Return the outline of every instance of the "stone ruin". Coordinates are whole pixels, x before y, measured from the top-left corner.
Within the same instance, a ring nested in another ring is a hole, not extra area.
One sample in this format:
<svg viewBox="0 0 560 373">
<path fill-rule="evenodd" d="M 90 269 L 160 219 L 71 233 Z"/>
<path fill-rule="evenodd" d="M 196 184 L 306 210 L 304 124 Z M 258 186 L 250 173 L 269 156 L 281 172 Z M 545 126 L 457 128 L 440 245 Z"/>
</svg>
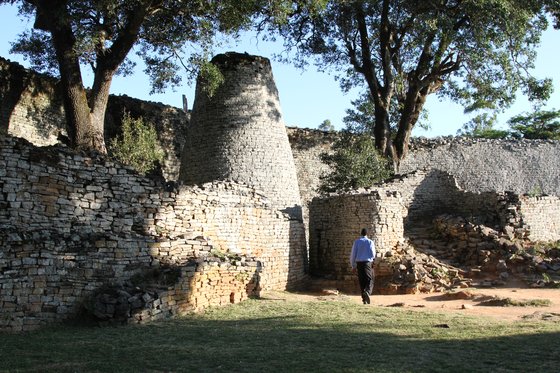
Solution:
<svg viewBox="0 0 560 373">
<path fill-rule="evenodd" d="M 191 141 L 184 147 L 183 185 L 176 185 L 136 175 L 133 170 L 98 155 L 76 154 L 61 145 L 38 148 L 21 139 L 6 135 L 0 144 L 0 246 L 0 330 L 22 331 L 84 313 L 98 322 L 142 322 L 203 310 L 207 307 L 239 302 L 263 291 L 302 288 L 308 278 L 306 240 L 295 168 L 268 59 L 229 53 L 213 60 L 224 72 L 225 82 L 211 100 L 199 91 L 187 135 Z"/>
<path fill-rule="evenodd" d="M 278 93 L 272 73 L 270 62 L 267 58 L 231 52 L 214 57 L 212 61 L 220 70 L 225 80 L 211 96 L 206 92 L 204 82 L 198 82 L 191 120 L 186 129 L 186 137 L 181 160 L 180 180 L 188 186 L 218 180 L 233 180 L 253 186 L 265 192 L 272 203 L 282 209 L 292 209 L 301 210 L 301 201 L 295 166 L 285 126 L 283 122 Z"/>
<path fill-rule="evenodd" d="M 181 178 L 183 186 L 142 177 L 130 169 L 98 155 L 78 154 L 56 143 L 60 108 L 54 83 L 0 61 L 2 132 L 6 134 L 0 144 L 0 330 L 22 331 L 66 319 L 84 311 L 98 322 L 145 322 L 241 301 L 264 290 L 335 287 L 352 293 L 358 288 L 349 271 L 348 257 L 351 245 L 361 227 L 369 227 L 378 244 L 376 293 L 432 292 L 480 284 L 497 284 L 518 275 L 536 286 L 559 278 L 559 254 L 552 249 L 545 258 L 533 242 L 560 240 L 560 202 L 557 196 L 560 174 L 560 143 L 552 141 L 506 142 L 469 140 L 418 141 L 401 167 L 408 172 L 385 184 L 344 194 L 319 197 L 316 192 L 320 174 L 327 171 L 318 156 L 329 149 L 337 134 L 308 130 L 285 129 L 268 59 L 231 53 L 213 59 L 227 80 L 212 98 L 205 95 L 199 86 L 192 114 L 160 105 L 122 97 L 111 97 L 108 118 L 117 118 L 125 109 L 140 115 L 153 115 L 167 159 L 163 174 L 168 182 Z M 38 147 L 13 136 L 27 136 L 35 144 L 52 146 Z M 550 196 L 522 194 L 537 190 Z"/>
<path fill-rule="evenodd" d="M 208 307 L 235 303 L 259 294 L 263 290 L 281 290 L 301 287 L 305 282 L 306 249 L 303 223 L 273 207 L 264 195 L 252 187 L 229 181 L 217 181 L 196 186 L 180 186 L 176 189 L 170 189 L 104 157 L 76 153 L 64 147 L 38 148 L 22 139 L 8 137 L 0 139 L 0 275 L 0 330 L 15 331 L 29 330 L 51 322 L 59 322 L 85 311 L 99 322 L 144 322 L 203 310 Z"/>
<path fill-rule="evenodd" d="M 468 192 L 458 187 L 455 178 L 443 171 L 432 170 L 415 172 L 375 187 L 342 194 L 314 198 L 310 204 L 309 233 L 310 272 L 323 278 L 316 286 L 356 291 L 357 285 L 348 261 L 349 246 L 357 234 L 357 227 L 367 227 L 378 246 L 375 293 L 386 294 L 443 291 L 475 285 L 489 286 L 504 284 L 512 275 L 534 286 L 543 286 L 546 278 L 550 284 L 560 283 L 560 262 L 557 248 L 538 250 L 539 243 L 560 241 L 560 198 L 555 196 L 520 196 L 514 193 L 482 192 Z"/>
</svg>

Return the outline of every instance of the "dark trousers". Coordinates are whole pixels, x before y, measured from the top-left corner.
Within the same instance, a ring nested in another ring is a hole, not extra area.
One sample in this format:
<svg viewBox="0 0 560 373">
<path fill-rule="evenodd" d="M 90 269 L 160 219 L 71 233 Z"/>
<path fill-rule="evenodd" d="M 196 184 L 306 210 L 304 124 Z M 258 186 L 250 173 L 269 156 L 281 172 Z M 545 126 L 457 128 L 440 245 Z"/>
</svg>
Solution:
<svg viewBox="0 0 560 373">
<path fill-rule="evenodd" d="M 357 262 L 357 271 L 359 282 L 360 288 L 360 292 L 362 295 L 365 291 L 369 295 L 371 295 L 373 290 L 374 282 L 374 274 L 371 262 Z"/>
</svg>

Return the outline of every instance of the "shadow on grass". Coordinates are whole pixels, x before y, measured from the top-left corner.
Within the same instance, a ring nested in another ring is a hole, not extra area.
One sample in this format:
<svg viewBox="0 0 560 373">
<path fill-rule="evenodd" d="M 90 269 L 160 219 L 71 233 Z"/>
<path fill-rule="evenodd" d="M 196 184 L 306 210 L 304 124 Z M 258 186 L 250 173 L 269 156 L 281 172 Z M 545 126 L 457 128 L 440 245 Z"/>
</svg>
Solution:
<svg viewBox="0 0 560 373">
<path fill-rule="evenodd" d="M 67 327 L 40 331 L 23 335 L 3 335 L 0 339 L 0 370 L 15 371 L 117 371 L 121 372 L 168 371 L 208 372 L 221 371 L 251 372 L 270 371 L 312 371 L 322 372 L 345 371 L 418 372 L 556 371 L 560 365 L 560 332 L 558 327 L 541 326 L 535 330 L 530 324 L 520 324 L 519 329 L 503 333 L 504 323 L 480 323 L 472 319 L 375 308 L 321 303 L 310 307 L 306 305 L 272 305 L 267 309 L 238 307 L 234 306 L 191 317 L 146 325 L 108 328 Z M 436 328 L 441 322 L 451 325 L 449 329 Z"/>
</svg>

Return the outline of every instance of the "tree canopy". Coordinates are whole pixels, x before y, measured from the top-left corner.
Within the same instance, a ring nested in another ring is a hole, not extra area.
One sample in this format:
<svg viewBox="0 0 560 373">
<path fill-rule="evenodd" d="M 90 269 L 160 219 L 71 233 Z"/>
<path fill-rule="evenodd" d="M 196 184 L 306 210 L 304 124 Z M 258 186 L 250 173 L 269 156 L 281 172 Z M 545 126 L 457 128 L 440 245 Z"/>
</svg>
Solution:
<svg viewBox="0 0 560 373">
<path fill-rule="evenodd" d="M 389 162 L 378 153 L 371 135 L 366 133 L 353 133 L 349 131 L 342 131 L 339 138 L 333 144 L 332 153 L 323 153 L 321 156 L 322 161 L 330 167 L 332 171 L 321 176 L 321 182 L 318 191 L 323 194 L 327 194 L 333 192 L 347 191 L 359 188 L 370 187 L 374 184 L 385 180 L 393 176 L 392 169 Z"/>
<path fill-rule="evenodd" d="M 318 127 L 319 130 L 327 132 L 334 131 L 335 129 L 334 125 L 332 123 L 329 119 L 327 119 L 323 121 Z"/>
<path fill-rule="evenodd" d="M 193 72 L 206 58 L 205 52 L 211 47 L 214 34 L 219 32 L 234 33 L 250 25 L 253 17 L 264 14 L 271 18 L 282 18 L 289 8 L 284 1 L 246 0 L 224 0 L 220 1 L 204 0 L 190 1 L 170 0 L 0 0 L 0 4 L 18 4 L 20 16 L 34 18 L 33 29 L 23 33 L 13 45 L 12 51 L 24 54 L 36 70 L 52 73 L 60 78 L 68 127 L 69 138 L 75 147 L 106 151 L 103 133 L 104 117 L 112 79 L 115 74 L 129 74 L 134 64 L 127 58 L 132 48 L 146 63 L 145 73 L 149 75 L 154 92 L 180 83 L 178 71 L 183 68 Z M 89 93 L 85 90 L 81 68 L 88 65 L 93 70 L 93 80 Z M 211 74 L 211 66 L 207 65 L 201 70 Z"/>
<path fill-rule="evenodd" d="M 428 95 L 435 93 L 446 96 L 472 109 L 493 107 L 498 108 L 506 107 L 514 101 L 516 91 L 522 87 L 530 98 L 542 98 L 550 94 L 551 81 L 532 78 L 527 71 L 532 67 L 541 33 L 548 27 L 547 14 L 557 8 L 554 1 L 540 0 L 419 0 L 337 1 L 331 0 L 322 8 L 316 8 L 294 15 L 278 32 L 285 37 L 287 47 L 296 51 L 295 58 L 299 64 L 305 64 L 312 60 L 322 69 L 332 69 L 337 73 L 343 88 L 363 86 L 373 106 L 375 120 L 371 129 L 377 147 L 383 154 L 390 155 L 396 163 L 406 156 L 411 132 L 418 121 Z"/>
<path fill-rule="evenodd" d="M 513 117 L 507 122 L 513 131 L 512 134 L 513 137 L 530 139 L 547 139 L 560 140 L 560 110 L 556 110 L 537 110 L 532 113 L 524 113 Z"/>
<path fill-rule="evenodd" d="M 501 139 L 506 138 L 529 139 L 537 139 L 560 140 L 560 110 L 544 110 L 538 107 L 528 114 L 527 112 L 514 116 L 508 120 L 509 130 L 496 128 L 497 118 L 495 114 L 484 113 L 475 117 L 464 125 L 458 132 L 458 135 L 479 138 L 488 138 Z"/>
</svg>

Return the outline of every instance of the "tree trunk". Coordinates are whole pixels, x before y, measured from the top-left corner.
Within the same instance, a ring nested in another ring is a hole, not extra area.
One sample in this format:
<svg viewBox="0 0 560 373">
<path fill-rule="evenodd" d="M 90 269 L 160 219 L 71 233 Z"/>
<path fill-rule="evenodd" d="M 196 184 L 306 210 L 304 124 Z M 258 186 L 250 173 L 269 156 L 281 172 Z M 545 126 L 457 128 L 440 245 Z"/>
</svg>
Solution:
<svg viewBox="0 0 560 373">
<path fill-rule="evenodd" d="M 110 69 L 99 68 L 99 65 L 98 67 L 91 92 L 91 96 L 89 100 L 90 116 L 91 129 L 94 131 L 89 138 L 90 143 L 89 146 L 99 151 L 101 151 L 100 147 L 102 146 L 105 153 L 104 128 L 105 116 L 110 90 L 110 88 L 114 71 Z"/>
<path fill-rule="evenodd" d="M 411 88 L 407 94 L 405 105 L 402 111 L 401 117 L 399 121 L 398 129 L 394 143 L 394 162 L 395 160 L 397 170 L 399 169 L 400 163 L 407 155 L 412 131 L 419 118 L 421 112 L 429 92 L 429 87 L 425 87 L 419 90 L 411 86 Z"/>
<path fill-rule="evenodd" d="M 51 34 L 57 58 L 63 91 L 63 102 L 67 120 L 68 134 L 73 146 L 80 149 L 96 150 L 104 154 L 107 152 L 104 137 L 104 120 L 112 78 L 138 38 L 138 33 L 152 3 L 140 1 L 130 12 L 121 34 L 117 38 L 109 49 L 105 49 L 104 43 L 100 42 L 97 56 L 94 82 L 91 91 L 91 95 L 88 101 L 82 79 L 78 56 L 76 50 L 76 42 L 71 23 L 71 16 L 68 12 L 68 0 L 29 0 L 37 9 L 34 28 L 46 31 Z"/>
<path fill-rule="evenodd" d="M 392 156 L 391 151 L 392 146 L 390 126 L 389 117 L 387 108 L 382 107 L 379 105 L 375 105 L 375 123 L 373 131 L 373 134 L 375 138 L 375 145 L 381 155 L 389 157 Z"/>
<path fill-rule="evenodd" d="M 372 59 L 370 40 L 366 18 L 366 14 L 361 1 L 354 4 L 355 16 L 357 21 L 361 54 L 361 66 L 357 60 L 357 55 L 354 51 L 350 51 L 351 61 L 357 71 L 362 74 L 367 84 L 370 96 L 375 108 L 375 124 L 373 130 L 373 134 L 375 138 L 375 146 L 382 155 L 390 157 L 392 148 L 391 139 L 391 131 L 389 117 L 389 110 L 391 98 L 393 94 L 393 77 L 390 67 L 390 60 L 389 41 L 390 37 L 388 19 L 389 0 L 383 1 L 383 20 L 380 31 L 381 38 L 380 43 L 381 58 L 384 75 L 383 85 L 377 78 L 375 65 Z"/>
<path fill-rule="evenodd" d="M 34 27 L 51 33 L 60 72 L 64 108 L 67 121 L 67 130 L 72 146 L 79 149 L 92 149 L 106 154 L 105 143 L 103 133 L 104 122 L 98 123 L 99 114 L 91 115 L 86 92 L 83 84 L 79 62 L 79 59 L 74 50 L 76 41 L 69 21 L 70 15 L 66 12 L 67 1 L 62 0 L 56 1 L 39 0 L 35 3 L 37 8 L 36 18 Z M 102 121 L 105 115 L 101 115 Z"/>
</svg>

